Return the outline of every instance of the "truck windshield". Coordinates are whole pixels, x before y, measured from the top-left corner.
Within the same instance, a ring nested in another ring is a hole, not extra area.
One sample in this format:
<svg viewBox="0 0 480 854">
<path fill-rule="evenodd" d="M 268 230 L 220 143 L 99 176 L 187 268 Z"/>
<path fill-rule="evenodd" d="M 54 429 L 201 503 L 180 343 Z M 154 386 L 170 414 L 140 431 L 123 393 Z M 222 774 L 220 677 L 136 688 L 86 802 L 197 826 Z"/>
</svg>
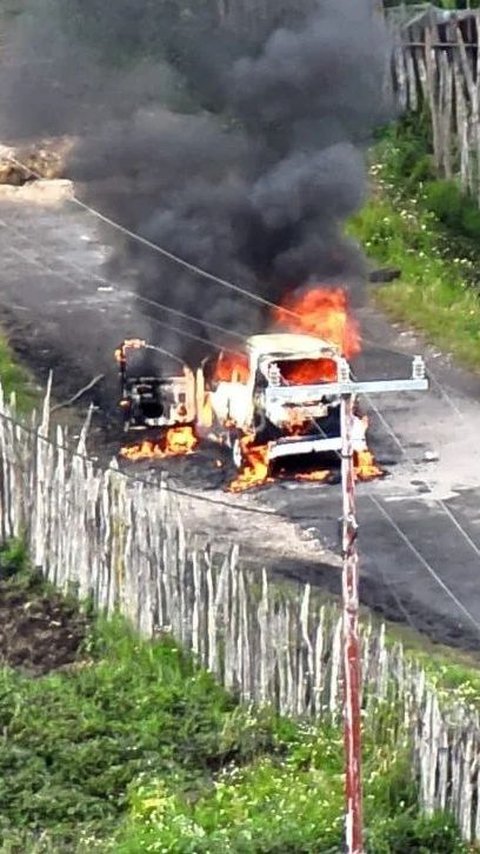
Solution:
<svg viewBox="0 0 480 854">
<path fill-rule="evenodd" d="M 337 364 L 333 359 L 327 358 L 314 359 L 284 360 L 277 363 L 283 379 L 286 383 L 294 385 L 303 385 L 334 382 L 337 380 Z"/>
</svg>

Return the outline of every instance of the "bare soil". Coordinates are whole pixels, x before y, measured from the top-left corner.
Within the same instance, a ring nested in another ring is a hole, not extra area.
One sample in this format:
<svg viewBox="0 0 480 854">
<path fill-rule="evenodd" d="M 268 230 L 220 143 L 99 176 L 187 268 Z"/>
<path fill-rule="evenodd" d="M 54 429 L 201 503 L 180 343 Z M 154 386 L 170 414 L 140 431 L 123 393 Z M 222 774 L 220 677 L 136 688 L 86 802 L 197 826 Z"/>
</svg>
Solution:
<svg viewBox="0 0 480 854">
<path fill-rule="evenodd" d="M 10 666 L 32 676 L 39 676 L 72 664 L 79 658 L 81 647 L 85 637 L 88 625 L 87 619 L 74 604 L 67 601 L 58 593 L 47 591 L 41 579 L 34 576 L 18 579 L 6 579 L 0 581 L 0 664 Z"/>
</svg>

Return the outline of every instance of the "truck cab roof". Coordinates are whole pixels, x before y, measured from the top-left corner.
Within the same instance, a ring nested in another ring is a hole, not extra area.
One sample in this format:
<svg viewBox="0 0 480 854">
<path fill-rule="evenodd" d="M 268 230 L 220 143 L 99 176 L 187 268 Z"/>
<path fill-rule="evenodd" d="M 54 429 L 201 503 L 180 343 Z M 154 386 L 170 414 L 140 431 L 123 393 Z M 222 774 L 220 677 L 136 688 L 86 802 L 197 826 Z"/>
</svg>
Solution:
<svg viewBox="0 0 480 854">
<path fill-rule="evenodd" d="M 315 358 L 339 356 L 340 352 L 335 346 L 324 340 L 308 334 L 282 333 L 252 335 L 246 342 L 248 350 L 255 353 L 259 356 L 270 356 L 283 359 L 294 358 Z"/>
</svg>

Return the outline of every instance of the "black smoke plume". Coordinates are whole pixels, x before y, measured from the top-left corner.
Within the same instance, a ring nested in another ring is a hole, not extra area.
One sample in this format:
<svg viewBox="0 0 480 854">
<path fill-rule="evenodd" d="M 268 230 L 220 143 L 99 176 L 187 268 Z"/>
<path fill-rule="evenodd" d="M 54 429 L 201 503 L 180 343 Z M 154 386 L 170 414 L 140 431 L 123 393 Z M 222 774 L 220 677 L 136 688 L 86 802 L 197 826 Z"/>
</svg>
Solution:
<svg viewBox="0 0 480 854">
<path fill-rule="evenodd" d="M 387 44 L 385 31 L 369 0 L 327 0 L 274 3 L 270 15 L 246 15 L 222 16 L 219 0 L 118 0 L 31 0 L 13 29 L 8 56 L 22 59 L 3 70 L 2 121 L 11 138 L 69 134 L 77 139 L 67 169 L 85 199 L 126 226 L 185 259 L 268 300 L 278 302 L 286 292 L 319 282 L 349 287 L 354 301 L 360 297 L 365 265 L 361 252 L 343 233 L 345 220 L 362 204 L 366 188 L 364 149 L 388 112 L 383 91 Z M 268 327 L 269 309 L 179 267 L 132 240 L 120 240 L 113 230 L 107 240 L 119 242 L 110 275 L 124 279 L 137 293 L 243 335 Z M 200 322 L 193 324 L 151 307 L 151 339 L 194 364 L 209 349 L 167 326 L 174 326 L 220 344 L 233 343 Z"/>
</svg>

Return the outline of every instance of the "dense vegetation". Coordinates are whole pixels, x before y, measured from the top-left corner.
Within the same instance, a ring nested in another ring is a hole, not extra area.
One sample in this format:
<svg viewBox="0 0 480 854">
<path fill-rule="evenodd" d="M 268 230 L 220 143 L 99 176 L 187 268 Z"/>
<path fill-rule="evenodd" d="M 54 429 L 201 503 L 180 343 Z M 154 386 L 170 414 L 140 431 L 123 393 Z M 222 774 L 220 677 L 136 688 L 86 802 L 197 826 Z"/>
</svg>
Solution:
<svg viewBox="0 0 480 854">
<path fill-rule="evenodd" d="M 373 192 L 366 206 L 350 225 L 351 231 L 363 244 L 368 254 L 379 263 L 397 266 L 402 272 L 400 280 L 375 292 L 377 301 L 394 319 L 406 321 L 424 331 L 431 341 L 453 353 L 470 367 L 480 368 L 480 336 L 479 265 L 480 212 L 475 200 L 463 195 L 457 182 L 437 179 L 434 171 L 428 117 L 413 116 L 385 130 L 372 154 L 371 175 Z"/>
<path fill-rule="evenodd" d="M 477 8 L 480 4 L 480 0 L 436 0 L 431 4 L 438 8 L 451 9 L 462 9 Z M 419 0 L 402 0 L 401 4 L 398 0 L 383 0 L 383 4 L 385 8 L 388 8 L 402 6 L 421 6 L 422 4 L 417 1 Z M 428 5 L 425 2 L 423 5 Z"/>
<path fill-rule="evenodd" d="M 335 726 L 297 722 L 240 706 L 167 637 L 152 644 L 140 641 L 121 619 L 107 621 L 92 619 L 76 662 L 36 678 L 6 665 L 0 672 L 0 724 L 3 735 L 0 750 L 0 850 L 7 852 L 85 851 L 90 850 L 138 853 L 142 851 L 183 852 L 338 852 L 342 848 L 343 750 L 341 731 Z M 419 815 L 408 747 L 393 751 L 386 744 L 393 721 L 390 710 L 379 708 L 375 732 L 365 730 L 365 766 L 367 851 L 382 854 L 433 852 L 448 854 L 466 851 L 450 818 L 440 815 L 428 820 Z M 37 578 L 22 568 L 24 555 L 15 548 L 0 560 L 0 602 L 14 593 L 20 614 L 30 611 L 46 593 Z"/>
<path fill-rule="evenodd" d="M 20 412 L 24 412 L 31 408 L 38 396 L 35 390 L 32 378 L 27 370 L 18 360 L 11 347 L 5 334 L 0 331 L 0 379 L 3 390 L 6 395 L 15 392 L 17 406 Z"/>
</svg>

